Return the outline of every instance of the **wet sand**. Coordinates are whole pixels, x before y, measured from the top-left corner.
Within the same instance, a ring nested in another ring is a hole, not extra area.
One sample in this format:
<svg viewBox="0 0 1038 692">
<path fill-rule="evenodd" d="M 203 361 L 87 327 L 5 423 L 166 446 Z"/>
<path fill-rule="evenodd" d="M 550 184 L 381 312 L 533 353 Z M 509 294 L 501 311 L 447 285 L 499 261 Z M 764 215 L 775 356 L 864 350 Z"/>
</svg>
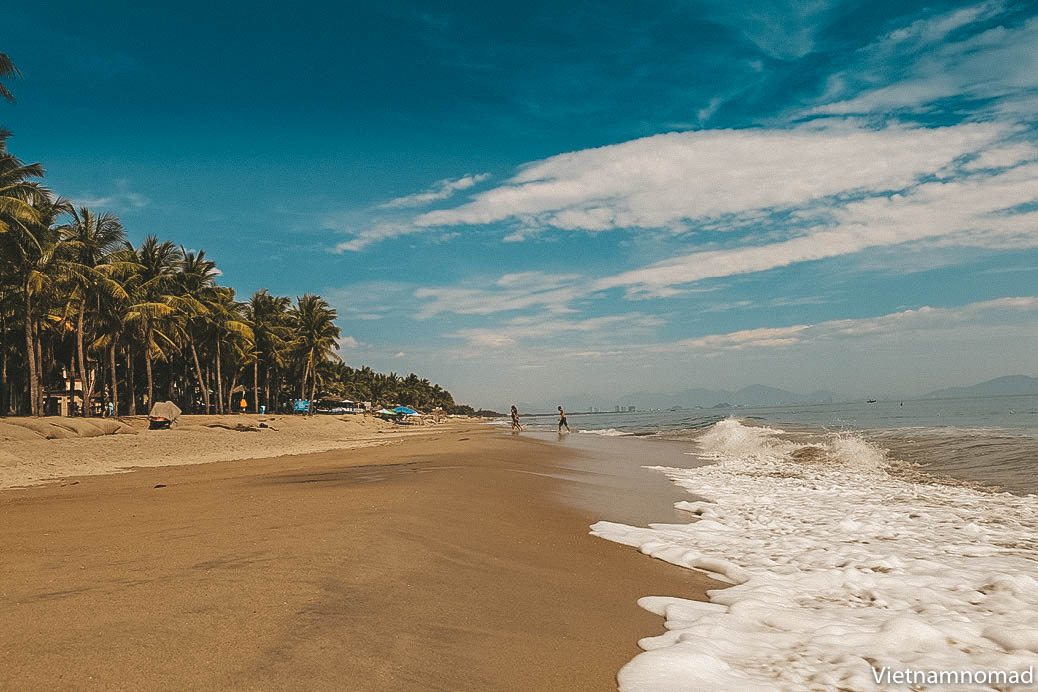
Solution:
<svg viewBox="0 0 1038 692">
<path fill-rule="evenodd" d="M 596 504 L 629 491 L 650 498 L 653 491 L 620 473 L 605 473 L 588 452 L 472 425 L 396 440 L 382 446 L 267 459 L 142 469 L 129 474 L 84 477 L 49 486 L 0 493 L 0 689 L 47 688 L 453 690 L 610 690 L 620 667 L 638 653 L 636 640 L 662 631 L 661 619 L 636 607 L 637 598 L 658 593 L 702 599 L 704 589 L 720 586 L 706 577 L 642 556 L 629 548 L 589 536 L 588 525 L 600 519 L 625 519 Z"/>
</svg>

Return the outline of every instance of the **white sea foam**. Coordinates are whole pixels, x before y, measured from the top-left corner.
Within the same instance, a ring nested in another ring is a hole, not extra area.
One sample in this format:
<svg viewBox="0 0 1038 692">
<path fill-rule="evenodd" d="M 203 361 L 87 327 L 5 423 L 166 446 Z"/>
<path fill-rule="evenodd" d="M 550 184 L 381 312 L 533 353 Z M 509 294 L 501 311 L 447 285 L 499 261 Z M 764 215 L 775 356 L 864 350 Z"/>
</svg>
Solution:
<svg viewBox="0 0 1038 692">
<path fill-rule="evenodd" d="M 693 469 L 658 469 L 705 501 L 682 501 L 676 506 L 698 517 L 693 523 L 636 528 L 609 522 L 595 523 L 591 532 L 680 566 L 704 570 L 734 586 L 709 592 L 710 604 L 656 595 L 640 599 L 639 605 L 666 618 L 667 633 L 638 642 L 645 651 L 625 666 L 618 675 L 621 690 L 877 690 L 872 668 L 947 670 L 1025 670 L 1038 662 L 1038 497 L 983 493 L 969 488 L 914 483 L 886 474 L 884 452 L 855 436 L 833 436 L 811 446 L 791 442 L 778 430 L 724 420 L 700 436 L 700 453 L 718 460 L 716 464 Z"/>
<path fill-rule="evenodd" d="M 613 428 L 601 429 L 589 430 L 581 429 L 577 431 L 578 433 L 599 435 L 600 436 L 613 437 L 630 436 L 634 433 L 620 431 Z"/>
</svg>

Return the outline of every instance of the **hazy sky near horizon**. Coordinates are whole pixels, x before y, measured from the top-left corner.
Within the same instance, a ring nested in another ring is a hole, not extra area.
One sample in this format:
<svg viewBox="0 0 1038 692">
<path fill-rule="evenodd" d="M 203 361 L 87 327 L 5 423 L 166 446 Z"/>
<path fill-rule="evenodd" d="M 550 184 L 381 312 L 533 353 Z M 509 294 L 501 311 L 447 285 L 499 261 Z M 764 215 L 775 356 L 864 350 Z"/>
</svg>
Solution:
<svg viewBox="0 0 1038 692">
<path fill-rule="evenodd" d="M 119 213 L 135 244 L 149 232 L 212 256 L 242 298 L 260 287 L 291 296 L 319 291 L 339 309 L 344 360 L 384 371 L 416 372 L 450 388 L 459 400 L 503 410 L 511 402 L 611 405 L 633 392 L 770 385 L 789 389 L 909 395 L 1012 373 L 1038 375 L 1038 6 L 1021 2 L 736 2 L 314 3 L 298 10 L 273 2 L 186 2 L 173 8 L 100 1 L 28 3 L 3 11 L 0 45 L 24 74 L 8 84 L 19 103 L 0 105 L 0 124 L 15 132 L 8 146 L 22 159 L 44 163 L 50 188 L 80 202 Z"/>
</svg>

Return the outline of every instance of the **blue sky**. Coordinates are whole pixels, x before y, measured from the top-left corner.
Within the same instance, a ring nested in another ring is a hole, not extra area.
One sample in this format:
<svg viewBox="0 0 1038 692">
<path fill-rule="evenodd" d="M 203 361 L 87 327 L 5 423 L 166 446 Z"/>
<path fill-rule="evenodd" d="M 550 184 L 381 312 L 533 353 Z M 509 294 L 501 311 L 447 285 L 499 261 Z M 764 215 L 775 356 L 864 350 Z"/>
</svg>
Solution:
<svg viewBox="0 0 1038 692">
<path fill-rule="evenodd" d="M 47 184 L 67 197 L 119 213 L 135 243 L 149 233 L 208 251 L 243 298 L 261 286 L 290 296 L 319 291 L 339 308 L 347 363 L 428 376 L 475 405 L 612 405 L 633 392 L 770 385 L 805 391 L 913 394 L 1011 373 L 1038 374 L 1038 137 L 1038 10 L 1033 3 L 796 2 L 494 3 L 313 3 L 304 11 L 273 3 L 185 3 L 174 9 L 101 2 L 32 4 L 5 11 L 0 47 L 21 69 L 14 106 L 0 104 L 0 122 L 13 131 L 12 151 L 48 167 Z"/>
</svg>

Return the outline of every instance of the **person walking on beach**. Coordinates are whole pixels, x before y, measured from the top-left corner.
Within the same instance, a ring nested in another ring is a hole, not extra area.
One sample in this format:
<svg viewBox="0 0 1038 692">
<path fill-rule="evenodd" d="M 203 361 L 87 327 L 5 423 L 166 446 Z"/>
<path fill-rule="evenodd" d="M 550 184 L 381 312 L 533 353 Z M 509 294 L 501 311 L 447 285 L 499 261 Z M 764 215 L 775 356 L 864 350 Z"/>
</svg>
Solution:
<svg viewBox="0 0 1038 692">
<path fill-rule="evenodd" d="M 246 412 L 248 404 L 247 399 L 243 396 L 240 400 L 239 405 L 240 409 L 240 413 L 244 414 Z"/>
<path fill-rule="evenodd" d="M 511 408 L 511 412 L 512 430 L 522 431 L 522 427 L 519 421 L 519 415 L 516 406 L 512 404 Z"/>
<path fill-rule="evenodd" d="M 567 432 L 571 432 L 571 431 L 568 425 L 565 412 L 561 406 L 558 407 L 559 417 L 558 430 L 560 434 L 564 425 Z"/>
</svg>

